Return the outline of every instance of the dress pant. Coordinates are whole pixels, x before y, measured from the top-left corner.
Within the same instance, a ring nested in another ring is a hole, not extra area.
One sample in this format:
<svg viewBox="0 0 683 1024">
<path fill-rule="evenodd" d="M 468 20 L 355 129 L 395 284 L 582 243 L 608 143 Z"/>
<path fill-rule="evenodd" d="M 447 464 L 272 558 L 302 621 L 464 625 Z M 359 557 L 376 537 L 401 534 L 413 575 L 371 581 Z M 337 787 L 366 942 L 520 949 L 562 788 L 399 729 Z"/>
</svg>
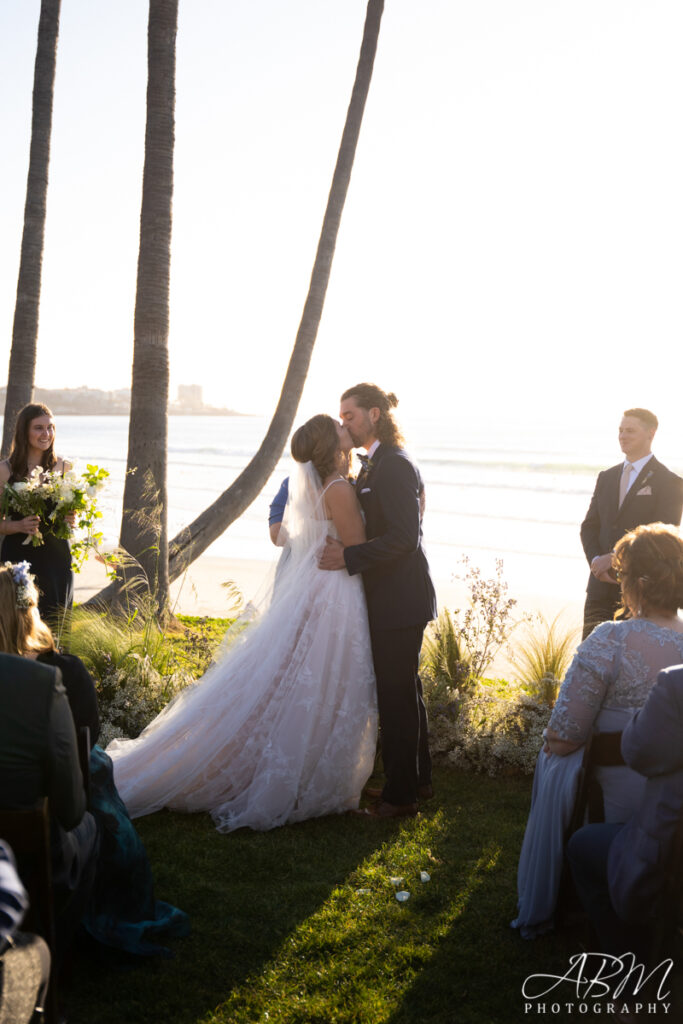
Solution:
<svg viewBox="0 0 683 1024">
<path fill-rule="evenodd" d="M 619 586 L 610 586 L 610 590 L 615 592 L 604 597 L 592 597 L 588 594 L 585 601 L 582 640 L 586 639 L 597 625 L 606 621 L 612 621 L 621 605 L 621 590 Z"/>
<path fill-rule="evenodd" d="M 428 744 L 427 717 L 418 670 L 424 625 L 392 629 L 371 630 L 371 642 L 377 689 L 382 756 L 386 780 L 382 795 L 383 800 L 396 805 L 412 804 L 417 801 L 418 786 L 431 785 L 431 760 Z"/>
<path fill-rule="evenodd" d="M 59 971 L 70 950 L 76 930 L 78 926 L 94 883 L 100 836 L 93 815 L 87 811 L 78 826 L 67 832 L 53 825 L 53 879 L 56 943 L 56 966 Z"/>
<path fill-rule="evenodd" d="M 573 834 L 567 845 L 567 857 L 581 903 L 592 922 L 597 933 L 601 951 L 618 957 L 626 952 L 632 952 L 644 963 L 649 949 L 650 937 L 648 929 L 628 924 L 618 917 L 611 904 L 608 880 L 608 854 L 612 842 L 624 825 L 620 823 L 587 824 Z"/>
</svg>

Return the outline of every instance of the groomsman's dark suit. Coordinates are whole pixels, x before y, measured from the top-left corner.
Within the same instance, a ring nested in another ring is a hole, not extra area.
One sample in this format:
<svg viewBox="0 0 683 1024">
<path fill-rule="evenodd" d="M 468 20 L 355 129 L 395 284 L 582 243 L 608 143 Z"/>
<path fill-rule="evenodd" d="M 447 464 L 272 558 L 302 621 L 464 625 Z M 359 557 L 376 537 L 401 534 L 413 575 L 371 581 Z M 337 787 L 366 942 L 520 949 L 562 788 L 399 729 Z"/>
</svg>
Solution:
<svg viewBox="0 0 683 1024">
<path fill-rule="evenodd" d="M 639 473 L 619 508 L 619 493 L 623 462 L 599 474 L 589 508 L 581 527 L 581 540 L 589 565 L 595 557 L 613 551 L 618 540 L 636 526 L 658 522 L 680 525 L 683 506 L 683 480 L 652 456 Z M 584 639 L 598 622 L 611 620 L 620 604 L 620 590 L 619 585 L 603 582 L 590 573 L 584 615 Z"/>
<path fill-rule="evenodd" d="M 382 799 L 395 806 L 416 803 L 418 787 L 431 784 L 431 765 L 428 748 L 427 722 L 418 670 L 419 655 L 424 628 L 436 615 L 436 599 L 422 542 L 420 496 L 423 486 L 419 472 L 404 450 L 380 444 L 356 481 L 356 492 L 365 515 L 368 542 L 344 548 L 344 558 L 350 576 L 362 572 L 367 602 L 378 696 L 383 759 L 386 778 Z"/>
</svg>

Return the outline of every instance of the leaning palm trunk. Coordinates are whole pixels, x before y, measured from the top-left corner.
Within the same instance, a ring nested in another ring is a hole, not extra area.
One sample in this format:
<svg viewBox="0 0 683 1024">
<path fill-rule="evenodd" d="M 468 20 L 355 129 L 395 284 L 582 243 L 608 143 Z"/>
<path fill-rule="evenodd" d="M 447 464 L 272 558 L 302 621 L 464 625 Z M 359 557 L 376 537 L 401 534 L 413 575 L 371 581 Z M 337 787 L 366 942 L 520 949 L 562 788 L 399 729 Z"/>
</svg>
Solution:
<svg viewBox="0 0 683 1024">
<path fill-rule="evenodd" d="M 121 545 L 142 567 L 151 588 L 157 608 L 163 613 L 168 603 L 167 462 L 167 430 L 169 379 L 168 353 L 170 254 L 172 217 L 175 83 L 175 45 L 177 29 L 178 0 L 150 0 L 148 32 L 148 66 L 147 115 L 134 332 L 134 348 L 127 466 L 121 532 Z"/>
<path fill-rule="evenodd" d="M 223 494 L 170 542 L 168 549 L 168 579 L 173 582 L 194 560 L 243 513 L 258 495 L 277 464 L 291 429 L 304 386 L 320 322 L 343 210 L 347 194 L 365 106 L 370 86 L 384 4 L 383 0 L 369 0 L 358 66 L 322 227 L 308 292 L 295 342 L 277 406 L 266 434 L 258 450 L 247 466 Z M 94 605 L 111 601 L 116 596 L 116 587 L 111 585 L 94 596 L 89 603 Z M 124 542 L 122 533 L 122 546 L 130 550 Z"/>
<path fill-rule="evenodd" d="M 269 427 L 258 451 L 232 484 L 219 498 L 176 536 L 169 546 L 169 577 L 172 581 L 242 514 L 258 495 L 277 464 L 291 429 L 304 386 L 322 314 L 342 214 L 350 181 L 364 110 L 370 85 L 384 4 L 382 0 L 369 0 L 358 66 L 322 227 L 307 297 L 292 353 L 278 403 Z"/>
<path fill-rule="evenodd" d="M 7 454 L 11 444 L 17 413 L 32 400 L 35 369 L 49 165 L 54 86 L 61 0 L 42 0 L 39 24 L 34 76 L 31 142 L 20 261 L 4 417 L 2 453 Z"/>
</svg>

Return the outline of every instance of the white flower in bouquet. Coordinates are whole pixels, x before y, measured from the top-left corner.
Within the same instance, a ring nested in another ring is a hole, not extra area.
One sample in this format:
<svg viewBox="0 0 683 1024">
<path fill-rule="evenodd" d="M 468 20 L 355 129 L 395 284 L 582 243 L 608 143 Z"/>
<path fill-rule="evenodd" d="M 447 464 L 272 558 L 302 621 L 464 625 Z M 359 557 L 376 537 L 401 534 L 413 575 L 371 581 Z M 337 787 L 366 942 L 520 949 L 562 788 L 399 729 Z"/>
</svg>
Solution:
<svg viewBox="0 0 683 1024">
<path fill-rule="evenodd" d="M 40 516 L 42 530 L 62 539 L 70 539 L 72 534 L 71 522 L 66 518 L 75 512 L 77 528 L 85 531 L 85 536 L 71 541 L 72 569 L 79 572 L 89 548 L 96 548 L 101 534 L 96 533 L 93 528 L 95 521 L 103 515 L 97 508 L 96 494 L 103 488 L 109 472 L 94 465 L 88 465 L 85 472 L 79 476 L 72 469 L 63 474 L 44 472 L 39 466 L 30 474 L 27 481 L 5 485 L 0 512 L 3 516 L 14 514 L 20 518 L 36 514 Z M 43 533 L 27 537 L 23 544 L 44 545 Z"/>
</svg>

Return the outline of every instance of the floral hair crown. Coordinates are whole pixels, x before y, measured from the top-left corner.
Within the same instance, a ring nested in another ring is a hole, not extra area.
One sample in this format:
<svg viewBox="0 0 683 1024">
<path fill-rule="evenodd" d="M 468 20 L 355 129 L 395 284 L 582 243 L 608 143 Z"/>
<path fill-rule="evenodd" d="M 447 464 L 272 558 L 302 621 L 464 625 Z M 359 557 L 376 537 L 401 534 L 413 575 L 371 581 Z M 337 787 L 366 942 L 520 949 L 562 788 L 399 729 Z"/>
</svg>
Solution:
<svg viewBox="0 0 683 1024">
<path fill-rule="evenodd" d="M 25 561 L 18 563 L 13 563 L 8 561 L 4 563 L 4 567 L 10 570 L 16 590 L 16 604 L 18 608 L 25 609 L 31 607 L 33 602 L 30 589 L 34 579 L 29 571 L 31 567 L 29 562 Z"/>
</svg>

